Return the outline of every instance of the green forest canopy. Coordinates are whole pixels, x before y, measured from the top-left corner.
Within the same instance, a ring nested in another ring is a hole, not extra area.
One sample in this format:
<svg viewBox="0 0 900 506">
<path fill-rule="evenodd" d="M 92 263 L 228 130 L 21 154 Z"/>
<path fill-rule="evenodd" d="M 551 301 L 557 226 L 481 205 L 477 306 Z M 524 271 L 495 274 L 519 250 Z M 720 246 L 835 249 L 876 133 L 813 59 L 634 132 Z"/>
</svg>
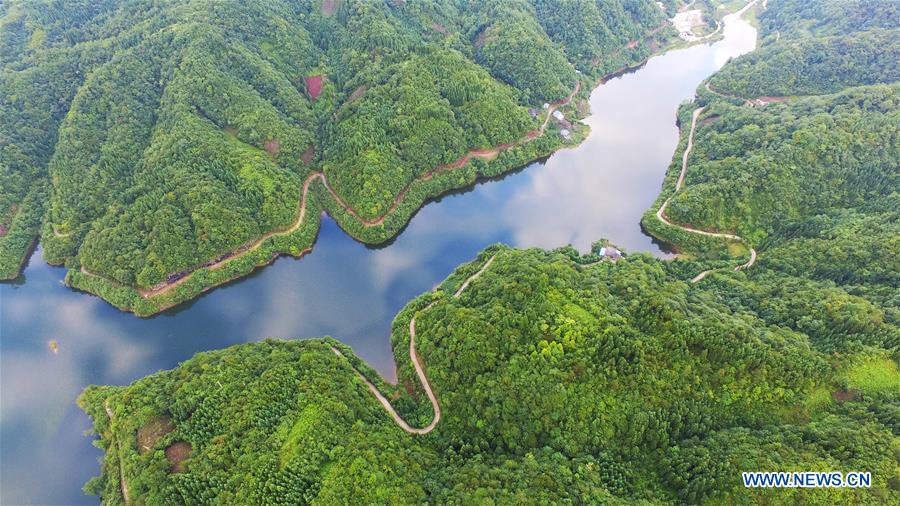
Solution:
<svg viewBox="0 0 900 506">
<path fill-rule="evenodd" d="M 675 244 L 701 260 L 662 261 L 640 253 L 592 265 L 569 248 L 550 251 L 489 247 L 472 264 L 461 266 L 436 291 L 413 300 L 395 319 L 392 337 L 399 378 L 398 387 L 385 384 L 345 346 L 330 338 L 255 343 L 199 354 L 174 370 L 157 373 L 126 387 L 89 387 L 78 401 L 92 417 L 105 454 L 100 475 L 85 486 L 111 504 L 121 500 L 119 465 L 132 498 L 149 504 L 212 503 L 296 504 L 379 503 L 524 504 L 602 502 L 612 504 L 892 504 L 900 501 L 900 370 L 900 267 L 900 197 L 897 176 L 898 83 L 862 81 L 854 69 L 838 91 L 806 74 L 803 94 L 786 102 L 753 105 L 755 85 L 730 78 L 763 61 L 750 55 L 731 63 L 713 80 L 738 98 L 698 90 L 704 110 L 684 188 L 672 206 L 672 220 L 720 230 L 738 230 L 759 250 L 759 263 L 744 272 L 723 267 L 696 284 L 688 281 L 698 272 L 716 264 L 687 242 Z M 869 31 L 897 28 L 853 23 L 855 9 L 885 7 L 890 3 L 823 1 L 838 26 L 781 30 L 781 37 L 766 37 L 760 51 L 775 54 L 790 47 L 815 47 L 816 39 L 844 35 L 864 41 Z M 869 489 L 744 489 L 741 471 L 871 471 L 873 482 Z M 409 320 L 417 314 L 416 346 L 444 414 L 433 433 L 413 438 L 399 429 L 355 374 L 354 367 L 380 386 L 407 421 L 424 427 L 433 415 L 408 359 Z M 761 18 L 764 33 L 771 33 L 788 12 L 804 12 L 801 0 L 773 2 Z M 458 299 L 450 296 L 491 257 L 494 262 Z M 178 463 L 170 449 L 188 444 L 190 457 Z M 836 70 L 811 66 L 824 80 Z M 666 188 L 681 167 L 674 163 Z M 790 22 L 811 25 L 798 14 Z"/>
<path fill-rule="evenodd" d="M 543 14 L 559 11 L 559 1 L 458 0 L 398 1 L 338 0 L 248 2 L 201 0 L 4 1 L 0 19 L 0 278 L 13 278 L 39 233 L 47 260 L 99 275 L 117 286 L 148 288 L 233 253 L 269 232 L 287 229 L 296 219 L 304 180 L 323 170 L 332 188 L 364 220 L 380 218 L 415 178 L 472 150 L 512 143 L 539 125 L 526 109 L 564 98 L 576 87 L 576 67 L 592 78 L 643 58 L 650 52 L 645 44 L 622 53 L 623 46 L 665 23 L 665 14 L 654 2 L 633 0 L 560 2 L 578 11 L 579 38 L 570 38 L 565 23 Z M 305 87 L 309 76 L 324 76 L 323 88 L 315 98 Z M 310 244 L 292 244 L 274 253 L 296 251 Z M 354 234 L 365 240 L 386 240 L 382 235 Z"/>
</svg>

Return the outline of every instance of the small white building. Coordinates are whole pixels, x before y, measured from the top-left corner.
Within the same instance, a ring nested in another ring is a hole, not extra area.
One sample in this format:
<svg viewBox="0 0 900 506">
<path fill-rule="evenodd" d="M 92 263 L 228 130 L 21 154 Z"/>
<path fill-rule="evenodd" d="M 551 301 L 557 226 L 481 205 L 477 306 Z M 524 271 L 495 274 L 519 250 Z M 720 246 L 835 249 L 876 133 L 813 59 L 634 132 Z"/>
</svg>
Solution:
<svg viewBox="0 0 900 506">
<path fill-rule="evenodd" d="M 598 253 L 601 258 L 606 258 L 615 261 L 621 258 L 622 256 L 621 252 L 616 248 L 612 246 L 606 246 L 599 249 Z"/>
<path fill-rule="evenodd" d="M 566 141 L 571 140 L 571 134 L 570 130 L 564 128 L 560 130 L 560 135 L 563 139 L 568 140 Z"/>
<path fill-rule="evenodd" d="M 554 118 L 560 121 L 564 120 L 565 119 L 564 115 L 561 111 L 557 110 L 555 110 L 552 115 L 553 115 Z"/>
<path fill-rule="evenodd" d="M 542 108 L 546 110 L 547 109 L 549 109 L 550 105 L 549 103 L 544 103 L 542 107 Z"/>
</svg>

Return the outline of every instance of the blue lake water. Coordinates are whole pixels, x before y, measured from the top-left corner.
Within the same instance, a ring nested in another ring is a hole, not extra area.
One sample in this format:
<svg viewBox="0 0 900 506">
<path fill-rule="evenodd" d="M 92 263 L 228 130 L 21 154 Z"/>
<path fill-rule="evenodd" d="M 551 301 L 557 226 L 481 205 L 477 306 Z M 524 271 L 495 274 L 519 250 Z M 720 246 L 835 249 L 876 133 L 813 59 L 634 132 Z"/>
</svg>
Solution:
<svg viewBox="0 0 900 506">
<path fill-rule="evenodd" d="M 595 239 L 606 237 L 627 250 L 665 254 L 640 230 L 639 218 L 655 199 L 679 138 L 674 118 L 677 105 L 691 98 L 697 85 L 730 59 L 755 48 L 756 31 L 750 24 L 737 20 L 727 23 L 724 40 L 666 53 L 650 60 L 644 67 L 599 86 L 591 95 L 590 137 L 577 148 L 561 151 L 500 180 L 485 182 L 425 206 L 391 245 L 375 249 L 356 243 L 326 217 L 313 252 L 300 260 L 282 258 L 242 280 L 217 289 L 192 302 L 147 320 L 119 311 L 97 298 L 70 290 L 61 284 L 66 270 L 45 264 L 38 249 L 20 279 L 0 287 L 0 504 L 97 504 L 98 498 L 85 496 L 80 489 L 87 479 L 99 473 L 100 452 L 83 433 L 91 427 L 87 416 L 76 407 L 75 398 L 87 384 L 126 384 L 157 370 L 173 368 L 197 352 L 270 337 L 301 338 L 331 335 L 352 346 L 356 353 L 391 380 L 395 374 L 389 339 L 391 318 L 413 297 L 434 287 L 459 264 L 472 260 L 478 251 L 495 242 L 524 247 L 554 248 L 570 243 L 584 252 Z M 56 340 L 59 352 L 53 353 L 47 343 Z"/>
</svg>

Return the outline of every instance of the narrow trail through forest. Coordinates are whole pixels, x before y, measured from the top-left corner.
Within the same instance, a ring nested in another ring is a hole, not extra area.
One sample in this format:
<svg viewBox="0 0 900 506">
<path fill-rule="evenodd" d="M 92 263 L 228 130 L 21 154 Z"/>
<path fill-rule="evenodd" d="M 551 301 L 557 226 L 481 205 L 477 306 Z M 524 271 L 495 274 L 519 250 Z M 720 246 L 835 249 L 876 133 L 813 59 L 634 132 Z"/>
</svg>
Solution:
<svg viewBox="0 0 900 506">
<path fill-rule="evenodd" d="M 122 458 L 121 444 L 119 442 L 116 438 L 117 455 L 118 459 L 120 483 L 120 489 L 125 505 L 130 504 L 129 492 L 125 478 L 124 465 Z M 104 400 L 104 409 L 111 425 L 113 417 L 113 412 L 109 405 L 109 400 L 108 398 Z"/>
<path fill-rule="evenodd" d="M 339 206 L 366 227 L 381 225 L 397 208 L 415 183 L 429 180 L 438 173 L 460 168 L 474 158 L 479 158 L 490 161 L 497 157 L 502 152 L 528 143 L 543 135 L 552 118 L 552 114 L 560 107 L 568 105 L 580 90 L 581 82 L 577 80 L 575 87 L 568 96 L 551 104 L 546 111 L 546 117 L 539 128 L 526 133 L 524 137 L 515 142 L 504 144 L 488 149 L 472 149 L 467 154 L 451 163 L 439 166 L 420 176 L 400 191 L 386 212 L 378 218 L 366 219 L 359 215 L 332 187 L 323 172 L 314 172 L 304 182 L 299 203 L 297 218 L 288 228 L 270 231 L 257 239 L 225 255 L 218 260 L 187 272 L 172 281 L 163 282 L 148 289 L 134 287 L 141 296 L 146 299 L 164 294 L 190 279 L 194 271 L 204 268 L 214 270 L 250 251 L 257 249 L 268 239 L 275 236 L 289 235 L 300 228 L 306 215 L 306 204 L 311 183 L 319 178 L 324 187 Z M 79 271 L 84 275 L 102 278 L 117 285 L 118 283 L 102 275 L 91 272 L 82 265 Z M 295 256 L 300 257 L 311 251 L 313 247 L 308 247 Z M 65 237 L 57 234 L 54 227 L 54 235 Z"/>
<path fill-rule="evenodd" d="M 416 325 L 416 314 L 410 319 L 409 328 L 410 341 L 409 346 L 409 356 L 421 384 L 432 406 L 434 415 L 431 422 L 426 426 L 421 428 L 413 427 L 398 414 L 390 402 L 367 377 L 351 365 L 354 371 L 365 384 L 400 428 L 411 434 L 427 434 L 435 428 L 441 417 L 441 408 L 426 375 L 420 358 L 415 349 Z M 497 257 L 492 255 L 478 271 L 464 281 L 459 288 L 451 297 L 458 298 L 470 285 L 474 281 L 484 273 Z M 440 301 L 433 301 L 418 313 L 426 311 Z M 331 347 L 332 351 L 338 356 L 343 358 L 344 356 L 337 348 Z"/>
<path fill-rule="evenodd" d="M 756 250 L 743 238 L 734 234 L 711 232 L 697 229 L 686 225 L 676 224 L 670 221 L 665 214 L 665 210 L 675 194 L 667 198 L 657 211 L 656 216 L 659 220 L 667 225 L 692 233 L 708 236 L 736 240 L 747 244 L 750 252 L 750 257 L 748 261 L 735 267 L 736 271 L 751 267 L 755 263 L 757 256 Z M 696 130 L 697 120 L 705 107 L 699 107 L 693 111 L 687 146 L 683 154 L 680 174 L 676 182 L 675 195 L 680 191 L 683 185 L 688 164 L 688 160 L 693 147 L 694 135 Z M 711 272 L 717 269 L 710 269 L 702 272 L 693 278 L 691 282 L 697 282 L 703 279 Z"/>
</svg>

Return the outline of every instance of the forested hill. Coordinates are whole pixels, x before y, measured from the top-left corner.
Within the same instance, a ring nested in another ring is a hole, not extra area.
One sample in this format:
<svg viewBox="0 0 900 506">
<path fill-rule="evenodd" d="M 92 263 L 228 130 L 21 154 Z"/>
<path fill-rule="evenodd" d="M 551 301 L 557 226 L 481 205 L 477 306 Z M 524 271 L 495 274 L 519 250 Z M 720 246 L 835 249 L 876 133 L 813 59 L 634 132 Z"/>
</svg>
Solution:
<svg viewBox="0 0 900 506">
<path fill-rule="evenodd" d="M 396 317 L 392 338 L 401 381 L 396 388 L 378 381 L 378 376 L 336 340 L 266 341 L 197 355 L 174 370 L 158 373 L 126 387 L 90 387 L 78 401 L 93 418 L 105 455 L 100 476 L 85 487 L 111 505 L 122 501 L 124 489 L 134 503 L 159 504 L 586 504 L 892 504 L 900 495 L 895 455 L 900 448 L 897 314 L 848 292 L 823 278 L 811 280 L 764 267 L 766 276 L 717 275 L 694 285 L 688 281 L 692 262 L 665 262 L 642 255 L 582 267 L 569 253 L 493 247 L 455 273 L 437 291 L 414 300 Z M 760 470 L 865 470 L 873 473 L 871 489 L 743 489 L 741 471 Z M 356 374 L 357 369 L 374 381 L 412 427 L 426 427 L 434 415 L 409 360 L 410 319 L 415 316 L 415 346 L 442 411 L 434 432 L 418 437 L 400 429 Z M 787 248 L 781 254 L 795 262 L 804 262 L 805 252 Z M 458 298 L 452 296 L 489 262 Z"/>
<path fill-rule="evenodd" d="M 806 60 L 801 80 L 794 67 L 772 69 L 777 79 L 747 85 L 748 67 L 769 63 L 750 55 L 730 63 L 680 113 L 683 138 L 657 205 L 671 198 L 667 224 L 651 209 L 644 225 L 682 251 L 679 260 L 667 261 L 636 253 L 614 261 L 564 248 L 552 252 L 489 247 L 471 264 L 462 266 L 434 291 L 412 301 L 395 319 L 392 336 L 400 383 L 391 387 L 336 340 L 268 341 L 200 354 L 173 370 L 157 373 L 126 387 L 89 387 L 78 402 L 91 415 L 105 453 L 100 475 L 85 487 L 108 503 L 191 504 L 208 502 L 270 504 L 900 504 L 900 299 L 900 195 L 897 166 L 900 84 L 875 81 L 854 65 L 841 72 L 827 64 L 833 57 Z M 883 30 L 897 30 L 891 2 L 824 1 L 820 10 L 805 11 L 806 1 L 772 1 L 762 17 L 764 55 L 829 46 L 832 36 L 873 42 L 855 46 L 878 66 Z M 869 488 L 744 488 L 742 471 L 871 471 Z M 388 413 L 361 376 L 367 378 L 411 427 L 436 427 L 425 435 L 411 435 Z M 761 101 L 755 86 L 782 86 L 788 94 Z M 759 260 L 738 272 L 736 255 L 753 248 Z M 689 136 L 692 141 L 682 185 L 676 185 Z M 421 359 L 426 388 L 410 357 Z M 796 65 L 798 59 L 778 58 L 778 65 Z M 835 91 L 830 78 L 838 75 L 843 86 Z M 433 390 L 438 413 L 426 397 Z M 690 117 L 701 106 L 694 129 Z"/>
<path fill-rule="evenodd" d="M 674 9 L 674 1 L 622 0 L 571 3 L 548 0 L 452 0 L 402 1 L 338 0 L 249 2 L 198 0 L 4 1 L 0 21 L 0 275 L 13 278 L 39 231 L 47 258 L 93 279 L 71 279 L 76 286 L 100 294 L 123 308 L 134 309 L 137 292 L 128 288 L 149 289 L 262 245 L 252 256 L 198 280 L 145 313 L 248 271 L 279 253 L 298 254 L 311 245 L 323 205 L 349 231 L 363 241 L 378 242 L 388 239 L 426 198 L 471 181 L 476 171 L 497 172 L 549 152 L 564 143 L 552 121 L 547 135 L 537 135 L 547 112 L 542 104 L 567 101 L 580 77 L 588 81 L 644 58 L 671 32 L 663 8 Z M 467 152 L 506 149 L 490 170 L 480 158 L 464 165 Z M 467 167 L 454 176 L 431 172 L 458 163 Z M 297 228 L 304 200 L 312 219 Z M 273 232 L 281 239 L 255 243 Z"/>
</svg>

